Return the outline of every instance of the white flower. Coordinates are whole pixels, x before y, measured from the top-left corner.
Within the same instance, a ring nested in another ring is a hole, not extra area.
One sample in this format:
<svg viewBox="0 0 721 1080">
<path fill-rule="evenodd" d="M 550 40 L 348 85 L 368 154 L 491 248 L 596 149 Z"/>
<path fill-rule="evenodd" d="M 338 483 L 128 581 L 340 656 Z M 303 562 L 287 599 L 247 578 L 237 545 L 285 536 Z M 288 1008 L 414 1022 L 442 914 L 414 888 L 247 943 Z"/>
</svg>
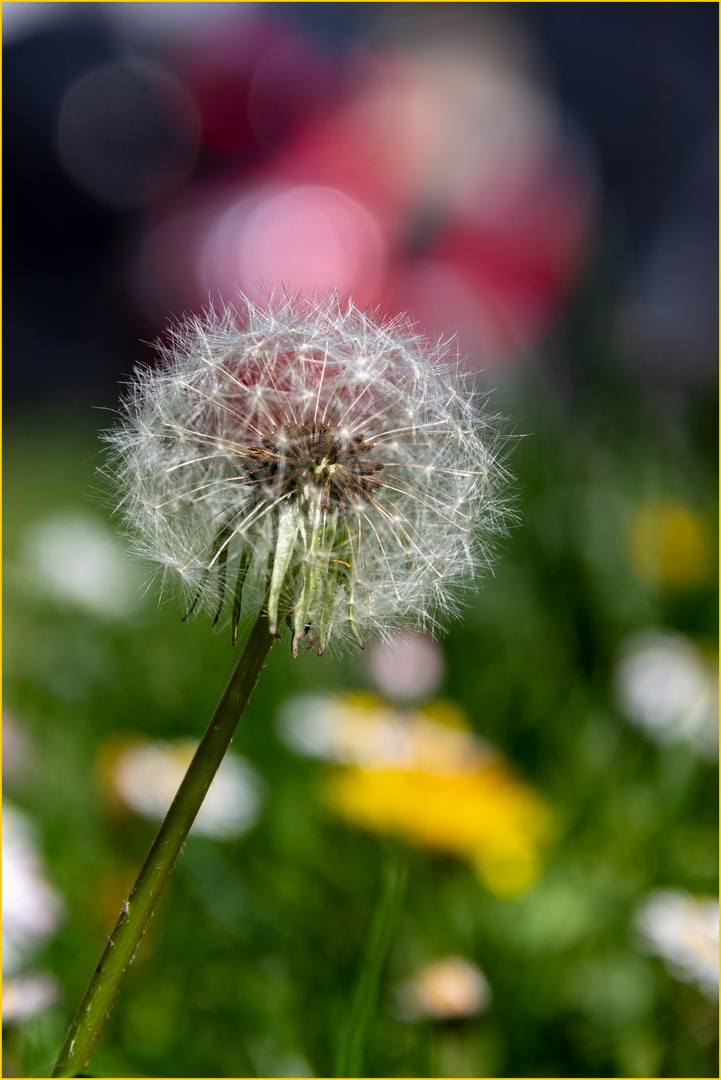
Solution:
<svg viewBox="0 0 721 1080">
<path fill-rule="evenodd" d="M 476 965 L 461 957 L 448 957 L 423 967 L 409 980 L 396 988 L 396 1000 L 397 1010 L 401 1018 L 407 1021 L 416 1021 L 425 1019 L 446 1020 L 455 1020 L 476 1015 L 488 1008 L 492 996 L 490 986 L 482 971 Z"/>
<path fill-rule="evenodd" d="M 665 630 L 651 630 L 635 636 L 627 641 L 615 673 L 615 688 L 620 707 L 630 720 L 658 742 L 688 741 L 704 756 L 712 759 L 718 756 L 718 677 L 712 666 L 689 639 L 680 634 Z"/>
<path fill-rule="evenodd" d="M 662 957 L 672 975 L 681 981 L 697 985 L 709 1000 L 718 1000 L 719 986 L 719 902 L 710 898 L 695 898 L 675 890 L 659 890 L 646 896 L 638 907 L 634 917 L 634 928 L 642 948 L 649 953 Z"/>
<path fill-rule="evenodd" d="M 60 987 L 57 979 L 48 972 L 42 971 L 3 977 L 2 986 L 2 1017 L 4 1025 L 18 1023 L 45 1011 L 60 998 Z"/>
<path fill-rule="evenodd" d="M 112 782 L 118 794 L 129 808 L 146 818 L 162 820 L 185 774 L 197 746 L 191 741 L 179 740 L 173 743 L 137 741 L 119 751 L 111 763 Z M 221 840 L 233 839 L 248 831 L 258 821 L 264 800 L 265 786 L 261 778 L 247 761 L 227 752 L 209 788 L 191 831 Z"/>
<path fill-rule="evenodd" d="M 34 829 L 24 814 L 5 800 L 2 817 L 2 963 L 3 975 L 14 974 L 22 969 L 45 940 L 53 935 L 62 915 L 62 903 L 56 891 L 47 881 Z"/>
<path fill-rule="evenodd" d="M 121 507 L 137 538 L 137 551 L 160 567 L 164 580 L 182 583 L 191 608 L 207 607 L 217 618 L 228 611 L 235 640 L 239 619 L 264 605 L 272 634 L 284 617 L 292 628 L 294 654 L 304 637 L 322 653 L 329 639 L 360 642 L 369 631 L 387 636 L 400 627 L 434 628 L 439 615 L 455 611 L 458 593 L 490 558 L 487 538 L 501 527 L 503 513 L 496 494 L 505 476 L 496 454 L 495 423 L 462 388 L 456 367 L 442 346 L 425 343 L 403 321 L 381 326 L 335 295 L 316 302 L 271 298 L 263 308 L 246 301 L 244 314 L 225 308 L 174 328 L 159 367 L 136 373 L 118 430 L 109 434 Z"/>
<path fill-rule="evenodd" d="M 133 571 L 123 559 L 119 544 L 107 527 L 86 514 L 66 513 L 42 519 L 29 530 L 25 538 L 25 562 L 27 571 L 33 574 L 32 584 L 58 601 L 80 608 L 94 615 L 113 617 L 125 615 L 132 611 L 135 593 Z"/>
</svg>

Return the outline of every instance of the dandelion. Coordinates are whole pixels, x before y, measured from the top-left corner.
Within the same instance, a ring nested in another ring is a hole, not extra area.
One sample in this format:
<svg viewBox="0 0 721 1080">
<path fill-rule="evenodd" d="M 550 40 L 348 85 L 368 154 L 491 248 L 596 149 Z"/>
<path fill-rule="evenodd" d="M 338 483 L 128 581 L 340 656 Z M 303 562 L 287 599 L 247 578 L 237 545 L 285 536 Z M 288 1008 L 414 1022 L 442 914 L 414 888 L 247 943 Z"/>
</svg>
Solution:
<svg viewBox="0 0 721 1080">
<path fill-rule="evenodd" d="M 702 516 L 684 503 L 672 498 L 653 499 L 640 507 L 632 518 L 629 536 L 629 559 L 636 576 L 649 588 L 663 592 L 681 592 L 696 588 L 708 580 L 711 563 L 708 529 Z"/>
<path fill-rule="evenodd" d="M 289 298 L 272 299 L 262 308 L 245 301 L 245 315 L 226 308 L 176 326 L 163 350 L 161 367 L 140 371 L 131 385 L 120 427 L 110 435 L 121 508 L 136 540 L 136 551 L 156 566 L 164 583 L 179 583 L 187 598 L 188 612 L 208 608 L 215 622 L 226 616 L 236 642 L 240 618 L 264 605 L 271 635 L 285 618 L 291 627 L 294 655 L 302 639 L 322 653 L 329 640 L 361 644 L 371 631 L 389 640 L 399 627 L 435 628 L 440 617 L 456 610 L 458 594 L 490 560 L 488 538 L 502 527 L 503 515 L 498 493 L 505 475 L 497 453 L 496 423 L 463 388 L 445 347 L 426 343 L 403 321 L 381 326 L 335 295 L 303 306 Z"/>
<path fill-rule="evenodd" d="M 336 814 L 352 824 L 377 833 L 397 835 L 407 842 L 467 859 L 487 889 L 495 895 L 505 898 L 521 894 L 541 873 L 544 850 L 554 835 L 553 813 L 542 797 L 519 777 L 498 752 L 469 732 L 463 713 L 447 703 L 434 702 L 421 709 L 400 710 L 370 695 L 348 695 L 338 698 L 315 696 L 291 697 L 279 716 L 279 734 L 290 748 L 308 756 L 329 760 L 344 767 L 334 770 L 324 784 L 325 799 Z"/>
<path fill-rule="evenodd" d="M 164 584 L 179 584 L 186 600 L 186 613 L 208 609 L 215 623 L 226 621 L 235 645 L 241 621 L 254 619 L 231 678 L 156 837 L 81 1002 L 52 1075 L 67 1076 L 83 1073 L 128 965 L 227 749 L 283 620 L 289 625 L 294 656 L 302 642 L 322 653 L 330 641 L 342 647 L 372 634 L 389 641 L 399 629 L 432 630 L 457 607 L 461 592 L 492 558 L 488 539 L 503 526 L 504 514 L 498 493 L 506 476 L 499 460 L 496 422 L 466 390 L 445 346 L 425 343 L 404 320 L 383 326 L 333 295 L 313 302 L 271 297 L 263 307 L 245 301 L 243 314 L 225 307 L 175 326 L 161 352 L 159 367 L 140 370 L 129 386 L 119 426 L 107 436 L 112 451 L 107 469 L 137 553 L 153 563 Z"/>
</svg>

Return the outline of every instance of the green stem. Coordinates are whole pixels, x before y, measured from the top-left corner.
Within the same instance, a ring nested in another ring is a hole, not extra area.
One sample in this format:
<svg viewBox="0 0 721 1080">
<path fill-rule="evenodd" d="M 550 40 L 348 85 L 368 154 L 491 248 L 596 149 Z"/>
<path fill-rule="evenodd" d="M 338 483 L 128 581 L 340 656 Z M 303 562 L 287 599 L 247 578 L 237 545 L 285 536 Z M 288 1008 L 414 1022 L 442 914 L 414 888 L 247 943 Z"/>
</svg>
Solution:
<svg viewBox="0 0 721 1080">
<path fill-rule="evenodd" d="M 275 638 L 269 631 L 266 618 L 259 615 L 252 628 L 240 657 L 211 721 L 152 845 L 81 1002 L 54 1069 L 52 1077 L 70 1077 L 84 1072 L 109 1012 L 123 975 L 131 962 L 149 919 L 217 770 L 227 750 L 239 720 L 247 704 Z"/>
<path fill-rule="evenodd" d="M 406 885 L 407 871 L 406 864 L 396 858 L 385 865 L 381 897 L 372 917 L 363 952 L 363 957 L 348 1016 L 342 1029 L 334 1074 L 338 1078 L 351 1078 L 361 1076 L 369 1033 L 378 1005 L 382 977 L 389 957 L 397 922 L 401 909 Z"/>
</svg>

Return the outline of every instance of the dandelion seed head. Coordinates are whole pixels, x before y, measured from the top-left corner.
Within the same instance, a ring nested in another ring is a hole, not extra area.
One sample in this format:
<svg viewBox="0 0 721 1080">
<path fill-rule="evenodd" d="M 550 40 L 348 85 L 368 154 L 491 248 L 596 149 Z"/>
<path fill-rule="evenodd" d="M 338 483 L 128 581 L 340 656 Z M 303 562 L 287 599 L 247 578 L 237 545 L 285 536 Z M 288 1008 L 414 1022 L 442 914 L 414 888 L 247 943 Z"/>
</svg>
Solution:
<svg viewBox="0 0 721 1080">
<path fill-rule="evenodd" d="M 264 605 L 273 633 L 284 618 L 291 625 L 294 652 L 302 640 L 322 652 L 329 641 L 342 645 L 376 634 L 387 639 L 403 627 L 434 631 L 443 617 L 455 612 L 464 589 L 493 561 L 492 542 L 507 520 L 497 418 L 487 413 L 484 402 L 468 391 L 447 346 L 427 343 L 403 319 L 382 325 L 334 294 L 303 305 L 287 297 L 271 297 L 261 306 L 243 299 L 239 310 L 223 307 L 172 327 L 158 367 L 136 371 L 122 406 L 122 423 L 108 435 L 113 481 L 138 554 L 156 566 L 163 586 L 179 583 L 192 610 L 206 609 L 234 626 L 255 605 Z"/>
</svg>

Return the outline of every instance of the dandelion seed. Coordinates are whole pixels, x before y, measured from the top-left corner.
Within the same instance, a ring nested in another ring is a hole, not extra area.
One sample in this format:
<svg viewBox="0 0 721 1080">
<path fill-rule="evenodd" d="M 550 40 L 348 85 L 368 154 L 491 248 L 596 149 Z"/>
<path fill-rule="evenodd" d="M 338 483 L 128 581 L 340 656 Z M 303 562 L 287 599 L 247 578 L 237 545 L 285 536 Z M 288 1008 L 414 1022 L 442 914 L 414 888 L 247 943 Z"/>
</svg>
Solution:
<svg viewBox="0 0 721 1080">
<path fill-rule="evenodd" d="M 262 307 L 243 299 L 243 310 L 218 309 L 173 328 L 158 368 L 138 371 L 125 401 L 121 426 L 108 436 L 121 509 L 133 531 L 137 552 L 157 566 L 164 584 L 179 582 L 189 612 L 204 609 L 231 623 L 233 642 L 244 614 L 265 609 L 274 635 L 283 619 L 290 625 L 294 655 L 301 641 L 322 653 L 329 641 L 341 646 L 377 633 L 387 639 L 404 627 L 433 630 L 443 616 L 455 611 L 462 591 L 492 559 L 490 539 L 502 529 L 506 514 L 498 495 L 507 476 L 498 458 L 497 424 L 474 395 L 464 393 L 457 367 L 444 346 L 426 343 L 402 320 L 383 326 L 334 295 L 311 304 L 273 297 Z"/>
</svg>

